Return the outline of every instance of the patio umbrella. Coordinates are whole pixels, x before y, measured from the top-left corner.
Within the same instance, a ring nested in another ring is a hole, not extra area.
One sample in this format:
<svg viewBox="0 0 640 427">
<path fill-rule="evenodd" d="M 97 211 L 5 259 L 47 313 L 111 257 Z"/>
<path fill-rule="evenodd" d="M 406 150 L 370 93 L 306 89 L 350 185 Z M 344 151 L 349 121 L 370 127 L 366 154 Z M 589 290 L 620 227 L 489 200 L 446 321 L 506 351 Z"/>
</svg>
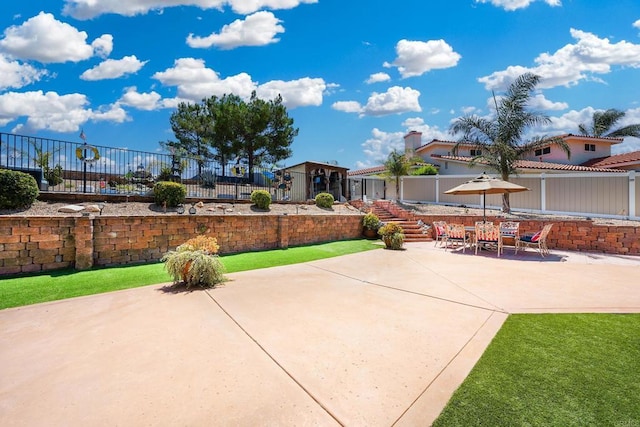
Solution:
<svg viewBox="0 0 640 427">
<path fill-rule="evenodd" d="M 500 194 L 527 191 L 530 189 L 501 179 L 491 177 L 484 173 L 482 175 L 472 180 L 466 182 L 451 189 L 444 192 L 446 194 L 460 195 L 481 194 L 483 195 L 483 220 L 486 221 L 486 194 Z"/>
</svg>

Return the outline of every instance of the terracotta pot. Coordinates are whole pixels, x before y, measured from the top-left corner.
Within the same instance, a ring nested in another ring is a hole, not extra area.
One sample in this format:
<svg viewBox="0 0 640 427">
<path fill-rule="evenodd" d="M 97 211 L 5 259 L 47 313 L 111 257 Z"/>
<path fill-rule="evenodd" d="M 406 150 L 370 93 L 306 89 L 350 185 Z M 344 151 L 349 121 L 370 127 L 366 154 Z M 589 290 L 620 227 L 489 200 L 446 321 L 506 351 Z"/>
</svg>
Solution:
<svg viewBox="0 0 640 427">
<path fill-rule="evenodd" d="M 378 234 L 376 230 L 369 229 L 365 228 L 363 231 L 363 234 L 366 238 L 371 239 L 376 239 L 378 238 Z"/>
</svg>

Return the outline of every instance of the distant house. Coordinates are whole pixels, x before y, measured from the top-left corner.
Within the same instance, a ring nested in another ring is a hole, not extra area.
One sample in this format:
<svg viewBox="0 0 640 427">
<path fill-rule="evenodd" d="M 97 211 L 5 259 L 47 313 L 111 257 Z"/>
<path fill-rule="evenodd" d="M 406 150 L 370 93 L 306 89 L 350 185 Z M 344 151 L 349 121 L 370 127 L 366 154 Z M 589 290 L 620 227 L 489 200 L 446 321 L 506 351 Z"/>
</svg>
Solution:
<svg viewBox="0 0 640 427">
<path fill-rule="evenodd" d="M 571 151 L 571 156 L 567 157 L 566 153 L 558 147 L 553 145 L 542 147 L 515 163 L 519 174 L 536 173 L 599 172 L 614 172 L 634 170 L 640 171 L 640 151 L 616 155 L 611 155 L 611 146 L 623 142 L 623 138 L 599 138 L 568 134 L 559 136 L 568 144 Z M 405 152 L 421 157 L 425 162 L 433 164 L 439 171 L 439 175 L 462 175 L 486 172 L 486 167 L 479 164 L 470 169 L 469 164 L 474 156 L 482 154 L 476 152 L 476 145 L 463 143 L 459 145 L 457 155 L 452 154 L 456 142 L 435 139 L 423 145 L 421 132 L 411 131 L 404 137 L 405 147 Z M 378 168 L 350 171 L 350 177 L 371 175 L 370 171 Z"/>
</svg>

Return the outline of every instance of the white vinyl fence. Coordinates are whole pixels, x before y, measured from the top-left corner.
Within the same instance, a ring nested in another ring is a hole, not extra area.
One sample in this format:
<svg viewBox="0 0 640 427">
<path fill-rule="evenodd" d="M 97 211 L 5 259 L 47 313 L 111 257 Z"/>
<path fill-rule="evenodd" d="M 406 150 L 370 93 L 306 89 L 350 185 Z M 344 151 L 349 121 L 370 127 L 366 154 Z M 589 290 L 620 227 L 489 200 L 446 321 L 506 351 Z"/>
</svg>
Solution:
<svg viewBox="0 0 640 427">
<path fill-rule="evenodd" d="M 511 182 L 527 187 L 530 191 L 510 194 L 511 211 L 595 217 L 640 220 L 640 187 L 634 171 L 629 172 L 595 173 L 529 174 L 509 177 Z M 469 207 L 482 207 L 483 199 L 481 195 L 470 195 L 464 196 L 443 194 L 445 191 L 476 177 L 476 175 L 435 175 L 431 176 L 406 176 L 401 178 L 400 201 L 454 205 L 465 205 Z M 502 195 L 486 195 L 486 207 L 492 209 L 502 209 Z M 387 183 L 387 188 L 395 186 Z"/>
</svg>

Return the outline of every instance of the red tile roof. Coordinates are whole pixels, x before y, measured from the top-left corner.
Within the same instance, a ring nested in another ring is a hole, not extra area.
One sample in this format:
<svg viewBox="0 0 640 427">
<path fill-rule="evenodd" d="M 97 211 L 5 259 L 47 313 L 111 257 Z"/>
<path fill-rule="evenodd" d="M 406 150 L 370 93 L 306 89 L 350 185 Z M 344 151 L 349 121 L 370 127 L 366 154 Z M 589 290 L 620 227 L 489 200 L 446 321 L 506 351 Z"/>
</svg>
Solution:
<svg viewBox="0 0 640 427">
<path fill-rule="evenodd" d="M 563 170 L 561 171 L 582 172 L 621 172 L 621 170 L 608 168 L 596 167 L 591 167 L 579 165 L 560 164 L 556 163 L 524 160 L 518 160 L 515 164 L 517 168 L 524 169 Z M 454 161 L 465 162 L 470 162 L 473 157 L 451 156 L 432 154 L 431 157 Z"/>
<path fill-rule="evenodd" d="M 360 176 L 373 175 L 378 174 L 385 171 L 387 167 L 383 166 L 374 166 L 376 167 L 367 168 L 358 170 L 348 171 L 348 176 Z"/>
<path fill-rule="evenodd" d="M 569 133 L 567 134 L 559 135 L 560 138 L 572 137 L 588 139 L 597 140 L 604 140 L 609 141 L 616 144 L 619 143 L 623 142 L 624 138 L 618 137 L 595 137 L 591 136 L 579 135 Z"/>
<path fill-rule="evenodd" d="M 611 156 L 592 159 L 582 164 L 584 166 L 607 168 L 611 168 L 631 164 L 635 164 L 640 165 L 640 151 L 635 151 L 633 152 L 625 153 Z"/>
</svg>

